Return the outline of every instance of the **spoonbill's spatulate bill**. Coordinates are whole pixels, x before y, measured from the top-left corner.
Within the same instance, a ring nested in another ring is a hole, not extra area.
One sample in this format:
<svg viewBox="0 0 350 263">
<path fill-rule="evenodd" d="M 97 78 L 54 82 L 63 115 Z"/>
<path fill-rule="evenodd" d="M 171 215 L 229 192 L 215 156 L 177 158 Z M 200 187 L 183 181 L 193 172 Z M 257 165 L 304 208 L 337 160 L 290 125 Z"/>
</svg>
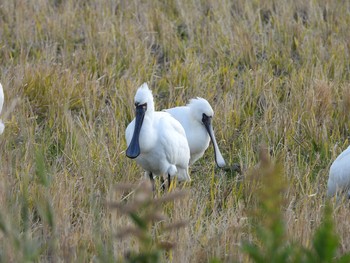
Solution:
<svg viewBox="0 0 350 263">
<path fill-rule="evenodd" d="M 189 104 L 185 106 L 177 107 L 165 110 L 165 111 L 169 113 L 181 123 L 185 130 L 188 142 L 190 149 L 191 156 L 190 160 L 190 164 L 192 164 L 202 157 L 206 149 L 208 148 L 210 139 L 213 145 L 215 156 L 215 160 L 218 167 L 223 167 L 226 165 L 218 146 L 216 140 L 212 126 L 212 119 L 214 112 L 208 101 L 202 98 L 197 98 L 195 99 L 191 99 Z"/>
<path fill-rule="evenodd" d="M 349 191 L 350 187 L 350 147 L 349 147 L 344 151 L 337 157 L 333 163 L 330 168 L 328 183 L 328 188 L 327 195 L 330 197 L 334 196 L 337 192 Z M 350 192 L 348 192 L 349 196 Z"/>
<path fill-rule="evenodd" d="M 126 139 L 128 147 L 126 151 L 127 158 L 135 159 L 137 163 L 147 171 L 152 181 L 154 175 L 162 176 L 168 175 L 168 180 L 176 175 L 179 181 L 186 181 L 190 180 L 188 169 L 190 155 L 190 151 L 184 130 L 180 123 L 169 114 L 165 112 L 159 112 L 154 110 L 154 105 L 152 93 L 145 82 L 137 91 L 134 99 L 136 110 L 136 114 L 135 118 L 128 126 L 126 130 Z"/>
<path fill-rule="evenodd" d="M 0 82 L 0 115 L 3 107 L 4 99 L 4 95 L 3 88 L 1 84 Z M 0 134 L 2 134 L 4 130 L 5 126 L 1 119 L 0 120 Z"/>
</svg>

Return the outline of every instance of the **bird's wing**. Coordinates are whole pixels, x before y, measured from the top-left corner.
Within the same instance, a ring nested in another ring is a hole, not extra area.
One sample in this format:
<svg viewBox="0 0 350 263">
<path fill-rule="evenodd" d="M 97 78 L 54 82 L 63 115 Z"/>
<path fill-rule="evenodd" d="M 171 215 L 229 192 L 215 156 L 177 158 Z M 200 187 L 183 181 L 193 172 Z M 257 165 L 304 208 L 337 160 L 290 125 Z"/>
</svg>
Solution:
<svg viewBox="0 0 350 263">
<path fill-rule="evenodd" d="M 4 101 L 4 97 L 3 88 L 0 82 L 0 113 L 1 113 Z"/>
<path fill-rule="evenodd" d="M 350 146 L 342 152 L 335 160 L 334 162 L 340 162 L 344 159 L 349 160 L 350 162 Z"/>
<path fill-rule="evenodd" d="M 328 183 L 328 195 L 333 195 L 338 187 L 343 189 L 346 188 L 350 186 L 350 147 L 349 147 L 339 155 L 333 163 L 330 168 Z"/>
<path fill-rule="evenodd" d="M 183 167 L 187 167 L 190 157 L 190 152 L 185 132 L 183 128 L 179 122 L 168 114 L 166 114 L 161 117 L 160 124 L 160 129 L 159 136 L 160 142 L 164 148 L 166 155 L 166 157 L 170 163 Z"/>
<path fill-rule="evenodd" d="M 176 107 L 164 110 L 165 111 L 169 113 L 173 117 L 180 122 L 182 126 L 186 129 L 185 127 L 188 121 L 190 112 L 190 108 L 187 106 L 179 106 L 181 107 Z"/>
</svg>

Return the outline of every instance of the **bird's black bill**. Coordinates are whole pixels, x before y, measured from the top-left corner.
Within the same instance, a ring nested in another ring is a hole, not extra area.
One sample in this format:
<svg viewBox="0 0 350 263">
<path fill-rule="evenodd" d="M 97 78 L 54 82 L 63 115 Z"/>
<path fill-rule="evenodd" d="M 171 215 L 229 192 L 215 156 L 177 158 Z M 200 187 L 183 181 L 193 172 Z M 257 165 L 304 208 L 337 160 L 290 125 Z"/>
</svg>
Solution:
<svg viewBox="0 0 350 263">
<path fill-rule="evenodd" d="M 211 121 L 211 117 L 209 117 L 205 114 L 203 113 L 202 121 L 211 139 L 212 145 L 213 143 L 215 157 L 215 161 L 218 167 L 221 168 L 225 166 L 226 164 L 224 160 L 217 144 L 216 140 L 212 126 Z"/>
<path fill-rule="evenodd" d="M 126 156 L 132 159 L 133 159 L 140 155 L 140 149 L 139 140 L 139 136 L 143 121 L 145 113 L 147 108 L 146 109 L 145 105 L 137 105 L 136 108 L 136 113 L 134 131 L 133 136 L 131 142 L 126 151 Z"/>
</svg>

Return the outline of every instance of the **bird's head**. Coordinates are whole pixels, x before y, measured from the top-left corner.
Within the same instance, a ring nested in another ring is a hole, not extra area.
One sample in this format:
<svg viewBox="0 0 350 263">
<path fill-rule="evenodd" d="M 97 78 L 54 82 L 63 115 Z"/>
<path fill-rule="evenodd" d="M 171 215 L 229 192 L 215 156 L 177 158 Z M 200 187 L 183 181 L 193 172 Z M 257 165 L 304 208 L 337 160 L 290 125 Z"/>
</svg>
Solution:
<svg viewBox="0 0 350 263">
<path fill-rule="evenodd" d="M 210 119 L 214 116 L 214 112 L 211 106 L 208 101 L 202 98 L 198 97 L 195 99 L 191 99 L 189 104 L 187 105 L 190 107 L 191 111 L 191 113 L 194 119 L 202 124 L 204 124 L 203 121 L 203 117 L 206 118 L 210 118 Z"/>
<path fill-rule="evenodd" d="M 218 167 L 224 167 L 226 164 L 222 156 L 216 141 L 212 125 L 212 118 L 214 114 L 214 112 L 208 101 L 202 98 L 197 98 L 191 100 L 188 106 L 190 107 L 193 118 L 204 126 L 210 138 L 214 148 L 215 156 L 215 160 L 217 164 Z"/>
<path fill-rule="evenodd" d="M 148 87 L 147 83 L 143 83 L 138 89 L 135 95 L 134 100 L 135 105 L 136 109 L 141 108 L 146 112 L 154 111 L 154 104 L 152 92 Z"/>
</svg>

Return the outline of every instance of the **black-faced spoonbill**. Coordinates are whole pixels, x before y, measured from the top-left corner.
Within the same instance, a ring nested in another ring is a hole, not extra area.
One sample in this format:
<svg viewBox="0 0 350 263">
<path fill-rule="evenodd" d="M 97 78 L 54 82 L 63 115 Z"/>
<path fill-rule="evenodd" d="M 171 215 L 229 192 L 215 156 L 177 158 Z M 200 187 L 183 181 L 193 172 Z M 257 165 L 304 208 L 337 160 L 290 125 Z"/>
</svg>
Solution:
<svg viewBox="0 0 350 263">
<path fill-rule="evenodd" d="M 3 88 L 0 82 L 0 113 L 1 113 L 4 101 L 4 95 Z M 5 126 L 1 119 L 0 120 L 0 134 L 2 134 L 4 130 Z"/>
<path fill-rule="evenodd" d="M 191 99 L 189 105 L 177 107 L 164 110 L 170 113 L 173 117 L 179 121 L 184 128 L 186 133 L 187 138 L 190 149 L 191 158 L 190 159 L 190 165 L 191 165 L 203 156 L 204 152 L 208 147 L 211 139 L 214 149 L 216 163 L 219 168 L 223 167 L 226 165 L 218 146 L 216 140 L 212 126 L 212 119 L 214 112 L 208 101 L 202 98 L 198 98 L 194 99 Z"/>
<path fill-rule="evenodd" d="M 145 82 L 137 91 L 134 100 L 136 108 L 136 117 L 128 126 L 126 130 L 126 139 L 128 147 L 126 151 L 126 156 L 132 159 L 136 158 L 136 161 L 148 174 L 153 184 L 153 175 L 157 175 L 161 176 L 168 175 L 168 185 L 170 185 L 170 179 L 176 175 L 179 181 L 189 181 L 190 177 L 188 172 L 188 168 L 190 156 L 190 151 L 184 130 L 180 123 L 168 113 L 155 111 L 152 93 Z"/>
<path fill-rule="evenodd" d="M 348 197 L 350 197 L 350 190 L 349 192 L 350 186 L 350 146 L 340 154 L 331 165 L 329 173 L 328 186 L 327 195 L 330 197 L 334 196 L 337 192 L 349 191 L 348 193 Z"/>
</svg>

